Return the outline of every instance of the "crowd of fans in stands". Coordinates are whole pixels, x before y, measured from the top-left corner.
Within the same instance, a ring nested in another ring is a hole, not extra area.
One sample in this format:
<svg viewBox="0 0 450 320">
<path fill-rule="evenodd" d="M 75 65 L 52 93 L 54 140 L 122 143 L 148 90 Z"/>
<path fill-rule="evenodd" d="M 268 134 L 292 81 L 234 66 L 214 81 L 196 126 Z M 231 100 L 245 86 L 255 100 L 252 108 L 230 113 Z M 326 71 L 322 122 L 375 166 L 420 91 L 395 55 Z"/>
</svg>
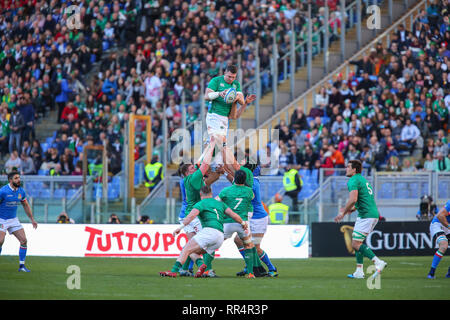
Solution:
<svg viewBox="0 0 450 320">
<path fill-rule="evenodd" d="M 186 107 L 188 125 L 196 120 L 200 112 L 201 81 L 207 84 L 212 77 L 220 74 L 228 63 L 237 63 L 237 52 L 242 52 L 242 69 L 244 82 L 254 77 L 255 65 L 254 42 L 259 40 L 261 69 L 270 67 L 271 30 L 277 29 L 280 55 L 288 51 L 290 19 L 299 38 L 304 37 L 306 28 L 306 1 L 244 1 L 116 0 L 67 2 L 38 0 L 2 1 L 0 20 L 0 156 L 6 159 L 5 170 L 17 167 L 25 174 L 35 174 L 41 169 L 63 175 L 80 174 L 83 145 L 107 144 L 110 172 L 114 174 L 121 170 L 124 126 L 130 113 L 151 115 L 155 151 L 162 147 L 162 121 L 164 110 L 168 121 L 168 136 L 182 125 L 182 108 Z M 348 159 L 363 159 L 365 168 L 415 170 L 419 165 L 427 169 L 439 170 L 448 159 L 448 110 L 450 103 L 448 92 L 450 31 L 447 7 L 437 3 L 417 18 L 412 31 L 401 30 L 393 37 L 389 49 L 379 45 L 371 55 L 353 63 L 358 65 L 357 73 L 348 79 L 338 78 L 319 93 L 310 114 L 304 115 L 302 109 L 296 110 L 289 124 L 280 123 L 280 171 L 287 164 L 297 164 L 307 168 L 330 167 L 343 167 Z M 60 128 L 45 152 L 36 137 L 36 122 L 45 118 L 51 110 L 57 110 Z M 135 159 L 139 158 L 145 145 L 145 123 L 137 122 Z M 317 1 L 312 4 L 314 29 L 324 24 L 322 2 Z M 338 1 L 327 1 L 330 8 L 330 28 L 340 27 Z M 81 27 L 72 27 L 66 9 L 73 4 L 78 5 Z M 408 163 L 399 163 L 399 154 L 406 151 L 416 158 Z M 263 91 L 270 88 L 270 79 L 265 75 L 262 80 Z M 321 123 L 323 115 L 331 119 L 327 124 Z M 182 105 L 182 92 L 186 103 Z M 307 116 L 314 120 L 308 124 Z"/>
<path fill-rule="evenodd" d="M 107 139 L 111 172 L 120 171 L 123 129 L 130 113 L 152 115 L 155 148 L 162 145 L 162 116 L 165 108 L 168 121 L 169 135 L 181 125 L 181 94 L 185 93 L 188 124 L 196 120 L 200 111 L 201 80 L 207 85 L 210 78 L 221 73 L 228 63 L 236 63 L 236 53 L 243 52 L 242 67 L 244 80 L 253 77 L 255 63 L 254 42 L 257 38 L 262 48 L 260 55 L 262 68 L 268 67 L 270 62 L 271 30 L 275 28 L 282 31 L 291 28 L 289 21 L 294 18 L 295 29 L 300 31 L 305 21 L 306 4 L 299 1 L 259 1 L 255 4 L 249 1 L 187 1 L 97 0 L 67 1 L 23 0 L 2 2 L 0 20 L 0 111 L 1 123 L 0 150 L 2 158 L 7 157 L 6 171 L 27 160 L 29 166 L 19 165 L 24 173 L 37 173 L 39 169 L 54 169 L 62 174 L 72 174 L 82 158 L 82 146 L 88 144 L 100 144 Z M 51 144 L 43 150 L 35 134 L 36 122 L 46 117 L 50 110 L 58 110 L 58 122 L 62 124 Z M 140 135 L 135 140 L 142 148 L 145 143 Z M 73 5 L 78 6 L 79 10 L 66 12 Z M 266 90 L 271 85 L 266 77 L 264 83 Z M 313 5 L 313 13 L 317 12 L 319 5 Z M 145 124 L 136 126 L 144 132 Z M 280 48 L 283 49 L 284 40 L 280 38 Z M 329 1 L 330 5 L 336 7 L 336 1 Z M 139 158 L 139 146 L 135 158 Z"/>
<path fill-rule="evenodd" d="M 280 130 L 280 141 L 279 150 L 274 150 L 280 154 L 280 167 L 284 168 L 289 164 L 293 164 L 300 168 L 343 168 L 348 160 L 358 159 L 362 161 L 364 168 L 388 171 L 413 172 L 419 170 L 450 172 L 450 161 L 448 133 L 450 128 L 449 112 L 450 108 L 450 5 L 446 0 L 429 6 L 427 11 L 423 10 L 415 20 L 413 30 L 406 30 L 402 25 L 396 34 L 392 35 L 389 48 L 384 47 L 381 42 L 360 60 L 348 62 L 356 66 L 357 71 L 346 78 L 339 74 L 316 94 L 315 105 L 308 114 L 304 114 L 303 107 L 299 107 L 293 114 L 289 124 L 282 121 L 279 126 Z"/>
</svg>

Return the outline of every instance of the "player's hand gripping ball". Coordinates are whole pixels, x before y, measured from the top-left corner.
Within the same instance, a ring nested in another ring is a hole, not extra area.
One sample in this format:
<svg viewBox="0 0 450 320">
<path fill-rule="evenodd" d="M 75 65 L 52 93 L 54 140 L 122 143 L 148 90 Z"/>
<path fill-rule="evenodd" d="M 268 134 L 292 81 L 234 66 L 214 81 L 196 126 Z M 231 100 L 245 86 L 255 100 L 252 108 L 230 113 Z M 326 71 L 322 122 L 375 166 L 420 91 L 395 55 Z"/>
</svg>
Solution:
<svg viewBox="0 0 450 320">
<path fill-rule="evenodd" d="M 236 89 L 232 88 L 228 89 L 225 95 L 224 100 L 227 104 L 230 104 L 234 102 L 236 98 L 237 94 L 237 93 Z"/>
</svg>

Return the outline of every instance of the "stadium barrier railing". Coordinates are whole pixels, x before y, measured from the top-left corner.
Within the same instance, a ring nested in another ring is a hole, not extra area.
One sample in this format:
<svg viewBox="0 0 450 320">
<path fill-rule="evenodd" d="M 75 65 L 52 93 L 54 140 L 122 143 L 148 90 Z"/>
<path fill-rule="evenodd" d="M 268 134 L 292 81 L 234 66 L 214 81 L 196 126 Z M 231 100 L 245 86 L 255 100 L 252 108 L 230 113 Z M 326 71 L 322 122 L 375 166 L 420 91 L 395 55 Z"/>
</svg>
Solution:
<svg viewBox="0 0 450 320">
<path fill-rule="evenodd" d="M 292 100 L 290 103 L 279 111 L 273 113 L 273 116 L 258 126 L 258 129 L 265 129 L 269 130 L 279 124 L 281 120 L 291 119 L 290 118 L 292 114 L 298 106 L 303 107 L 306 115 L 309 108 L 313 106 L 315 99 L 315 95 L 327 82 L 335 80 L 339 75 L 344 79 L 348 78 L 350 74 L 355 72 L 356 66 L 351 65 L 349 61 L 361 59 L 365 55 L 369 54 L 371 48 L 375 48 L 376 44 L 380 41 L 386 46 L 389 47 L 391 34 L 396 33 L 400 24 L 405 25 L 407 30 L 411 30 L 415 17 L 418 16 L 421 10 L 426 10 L 431 0 L 422 0 L 405 13 L 402 17 L 392 23 L 392 25 L 362 48 L 362 49 L 350 58 L 344 61 L 339 67 L 334 70 L 330 70 L 330 73 L 324 77 L 297 98 Z M 411 6 L 409 2 L 405 0 L 405 9 Z"/>
<path fill-rule="evenodd" d="M 73 219 L 79 223 L 85 221 L 85 213 L 82 195 L 83 191 L 83 176 L 49 176 L 21 175 L 21 183 L 26 193 L 33 213 L 38 223 L 56 223 L 56 219 L 61 212 L 65 211 Z M 17 214 L 21 221 L 29 221 L 21 205 L 19 206 Z M 88 176 L 86 182 L 87 190 L 93 189 L 93 177 Z M 7 176 L 3 174 L 0 178 L 1 185 L 7 184 Z M 92 197 L 92 191 L 89 198 L 84 197 L 88 202 Z"/>
<path fill-rule="evenodd" d="M 443 205 L 450 197 L 450 173 L 425 171 L 418 171 L 414 173 L 404 172 L 388 172 L 372 170 L 371 175 L 363 174 L 372 186 L 376 203 L 381 216 L 385 217 L 387 221 L 417 221 L 416 214 L 419 207 L 421 197 L 425 195 L 432 196 L 438 207 Z M 318 221 L 323 222 L 333 221 L 333 219 L 338 213 L 340 208 L 344 206 L 348 198 L 348 192 L 347 183 L 348 179 L 345 175 L 345 169 L 334 169 L 333 174 L 326 176 L 324 173 L 330 169 L 321 169 L 321 187 L 319 191 L 319 206 Z M 357 213 L 345 217 L 347 221 L 354 220 Z"/>
</svg>

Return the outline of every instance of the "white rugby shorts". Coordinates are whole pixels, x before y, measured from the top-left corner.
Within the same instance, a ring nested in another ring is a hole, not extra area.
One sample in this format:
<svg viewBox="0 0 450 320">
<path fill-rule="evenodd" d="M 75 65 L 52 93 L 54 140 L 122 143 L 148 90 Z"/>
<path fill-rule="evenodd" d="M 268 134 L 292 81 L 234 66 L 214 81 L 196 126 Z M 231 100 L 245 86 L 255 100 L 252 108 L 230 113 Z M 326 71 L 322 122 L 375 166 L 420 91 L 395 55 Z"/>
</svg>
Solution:
<svg viewBox="0 0 450 320">
<path fill-rule="evenodd" d="M 371 233 L 378 222 L 379 218 L 363 218 L 357 217 L 354 227 L 352 237 L 356 240 L 362 240 L 363 241 L 367 235 Z"/>
<path fill-rule="evenodd" d="M 11 234 L 16 231 L 22 229 L 23 229 L 23 227 L 19 221 L 17 217 L 16 218 L 8 219 L 1 219 L 0 217 L 0 231 L 6 233 L 6 231 L 8 231 L 10 235 Z"/>
<path fill-rule="evenodd" d="M 226 239 L 231 238 L 235 231 L 236 233 L 237 231 L 237 235 L 242 239 L 249 236 L 250 232 L 249 228 L 246 229 L 248 230 L 244 230 L 241 224 L 237 223 L 224 223 L 224 239 Z M 248 226 L 248 221 L 246 221 L 246 222 Z"/>
<path fill-rule="evenodd" d="M 267 216 L 264 217 L 259 219 L 251 219 L 250 222 L 250 230 L 251 234 L 265 234 L 267 230 L 268 221 L 269 217 Z"/>
<path fill-rule="evenodd" d="M 193 233 L 191 232 L 198 233 L 202 228 L 202 226 L 200 221 L 198 217 L 196 217 L 193 221 L 184 227 L 184 230 L 186 234 L 189 233 Z M 179 218 L 179 222 L 182 223 L 184 219 L 185 218 Z"/>
<path fill-rule="evenodd" d="M 216 250 L 220 248 L 224 240 L 224 234 L 220 231 L 213 228 L 208 227 L 204 228 L 192 238 L 197 242 L 197 244 L 209 254 L 212 255 Z"/>
<path fill-rule="evenodd" d="M 434 222 L 430 224 L 430 230 L 431 238 L 433 239 L 436 234 L 440 232 L 443 232 L 446 236 L 450 235 L 450 229 L 445 227 L 439 222 Z"/>
<path fill-rule="evenodd" d="M 222 116 L 214 113 L 210 113 L 208 112 L 206 117 L 206 121 L 207 131 L 209 136 L 214 135 L 218 135 L 227 137 L 228 131 L 228 117 Z"/>
</svg>

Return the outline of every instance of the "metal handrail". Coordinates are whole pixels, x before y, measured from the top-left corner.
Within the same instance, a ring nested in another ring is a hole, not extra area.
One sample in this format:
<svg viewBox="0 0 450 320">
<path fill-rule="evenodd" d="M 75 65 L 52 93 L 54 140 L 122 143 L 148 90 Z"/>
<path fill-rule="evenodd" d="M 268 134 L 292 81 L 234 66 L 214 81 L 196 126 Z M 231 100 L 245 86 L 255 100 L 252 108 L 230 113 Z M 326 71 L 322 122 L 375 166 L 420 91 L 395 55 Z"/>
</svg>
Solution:
<svg viewBox="0 0 450 320">
<path fill-rule="evenodd" d="M 257 81 L 254 76 L 246 80 L 246 83 L 242 87 L 243 92 L 249 87 L 255 85 Z M 353 11 L 353 7 L 357 7 L 357 2 L 356 0 L 350 4 L 346 6 L 345 10 L 346 14 L 350 17 L 352 16 L 351 12 Z M 316 32 L 312 33 L 312 36 L 320 35 L 322 32 L 325 36 L 326 31 L 325 29 L 329 27 L 327 23 L 319 28 Z M 303 46 L 307 45 L 308 42 L 306 39 L 295 45 L 295 51 L 300 51 Z M 279 63 L 284 60 L 289 58 L 290 54 L 289 51 L 282 56 L 278 58 L 277 63 Z M 269 65 L 268 67 L 260 71 L 260 76 L 266 73 L 271 74 L 271 69 Z M 350 22 L 350 29 L 353 25 L 353 21 Z M 336 31 L 335 36 L 340 37 L 340 36 Z M 200 102 L 201 99 L 194 101 L 190 102 Z M 183 91 L 188 91 L 188 89 L 184 88 Z M 323 50 L 320 50 L 316 53 L 318 54 Z M 185 128 L 188 129 L 192 124 L 188 126 Z M 350 30 L 346 28 L 346 33 Z M 255 41 L 251 44 L 255 45 Z M 344 22 L 341 22 L 341 26 Z M 319 41 L 319 47 L 320 45 L 320 39 Z"/>
<path fill-rule="evenodd" d="M 312 33 L 312 36 L 319 35 L 322 33 L 325 34 L 326 32 L 326 28 L 328 28 L 328 24 L 321 26 L 317 31 Z M 307 45 L 308 41 L 306 39 L 304 40 L 303 40 L 295 46 L 295 51 L 300 51 L 300 50 L 303 46 Z M 289 59 L 290 57 L 290 52 L 286 52 L 283 56 L 279 57 L 277 61 L 278 64 L 284 60 Z M 345 12 L 350 11 L 355 7 L 357 6 L 357 1 L 355 1 L 345 7 Z M 250 81 L 243 85 L 243 89 L 250 86 L 255 84 L 256 83 L 256 79 L 254 79 Z M 267 67 L 267 68 L 260 71 L 261 75 L 265 73 L 271 73 L 270 67 Z M 340 36 L 338 33 L 334 34 L 338 37 Z M 317 54 L 321 52 L 321 50 L 319 50 Z M 345 30 L 348 31 L 348 29 Z"/>
<path fill-rule="evenodd" d="M 67 209 L 70 210 L 82 196 L 83 192 L 83 186 L 81 186 L 77 191 L 67 202 Z M 92 176 L 88 176 L 86 182 L 89 187 L 92 184 L 93 178 Z"/>
<path fill-rule="evenodd" d="M 136 207 L 139 214 L 140 210 L 140 209 L 147 205 L 151 200 L 156 197 L 157 194 L 164 185 L 163 181 L 160 181 L 160 183 L 158 183 L 152 191 L 152 192 L 148 194 L 140 204 Z M 170 177 L 166 177 L 166 179 L 169 178 L 170 180 Z"/>
<path fill-rule="evenodd" d="M 331 79 L 332 79 L 335 74 L 345 69 L 350 67 L 350 60 L 354 60 L 363 55 L 369 50 L 375 46 L 378 41 L 387 37 L 401 24 L 405 23 L 406 20 L 424 5 L 429 1 L 427 0 L 423 0 L 415 6 L 405 14 L 391 26 L 385 31 L 373 40 L 358 52 L 339 66 L 333 71 L 331 72 L 321 80 L 306 91 L 279 111 L 273 116 L 260 125 L 258 129 L 268 128 L 269 124 L 273 122 L 274 119 L 279 118 L 291 108 L 299 104 L 300 101 L 307 99 L 308 95 L 313 93 Z M 347 74 L 348 76 L 348 69 Z"/>
</svg>

